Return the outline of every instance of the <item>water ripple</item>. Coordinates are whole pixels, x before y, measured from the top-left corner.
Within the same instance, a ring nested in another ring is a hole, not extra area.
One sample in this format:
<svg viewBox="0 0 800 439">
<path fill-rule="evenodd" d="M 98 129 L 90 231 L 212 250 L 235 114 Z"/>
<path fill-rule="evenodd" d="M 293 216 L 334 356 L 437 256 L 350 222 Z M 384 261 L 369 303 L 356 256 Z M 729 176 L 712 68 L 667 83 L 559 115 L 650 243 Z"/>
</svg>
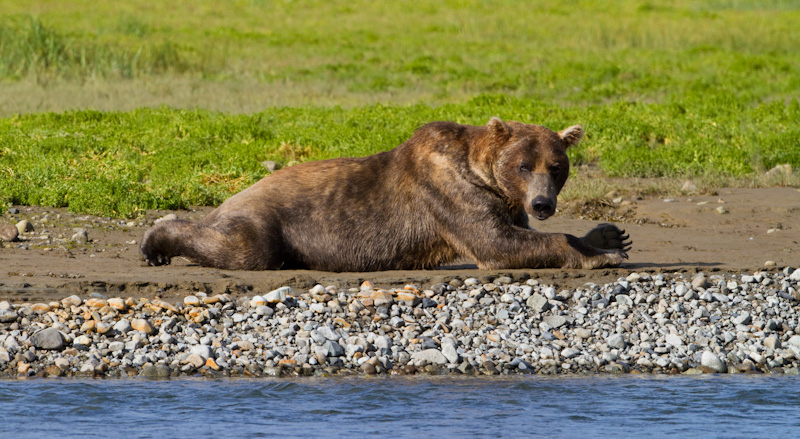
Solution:
<svg viewBox="0 0 800 439">
<path fill-rule="evenodd" d="M 29 438 L 41 437 L 132 438 L 185 437 L 348 437 L 370 435 L 405 437 L 530 437 L 573 438 L 655 436 L 690 438 L 775 436 L 796 438 L 800 429 L 800 381 L 787 377 L 718 376 L 710 377 L 602 377 L 564 378 L 521 377 L 493 379 L 469 378 L 381 378 L 245 380 L 56 380 L 0 381 L 0 437 Z"/>
</svg>

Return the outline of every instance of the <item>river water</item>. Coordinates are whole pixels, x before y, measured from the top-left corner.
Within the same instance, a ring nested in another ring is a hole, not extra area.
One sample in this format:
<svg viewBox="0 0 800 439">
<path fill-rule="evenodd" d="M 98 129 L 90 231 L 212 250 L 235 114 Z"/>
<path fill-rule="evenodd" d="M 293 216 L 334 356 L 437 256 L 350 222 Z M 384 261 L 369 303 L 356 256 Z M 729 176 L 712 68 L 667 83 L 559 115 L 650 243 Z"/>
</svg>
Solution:
<svg viewBox="0 0 800 439">
<path fill-rule="evenodd" d="M 226 380 L 186 379 L 163 381 L 54 379 L 0 380 L 0 438 L 144 438 L 359 437 L 537 437 L 572 438 L 670 437 L 689 438 L 800 438 L 800 377 L 735 375 L 686 377 L 598 376 L 583 378 L 550 378 L 538 377 L 484 378 L 424 377 Z"/>
</svg>

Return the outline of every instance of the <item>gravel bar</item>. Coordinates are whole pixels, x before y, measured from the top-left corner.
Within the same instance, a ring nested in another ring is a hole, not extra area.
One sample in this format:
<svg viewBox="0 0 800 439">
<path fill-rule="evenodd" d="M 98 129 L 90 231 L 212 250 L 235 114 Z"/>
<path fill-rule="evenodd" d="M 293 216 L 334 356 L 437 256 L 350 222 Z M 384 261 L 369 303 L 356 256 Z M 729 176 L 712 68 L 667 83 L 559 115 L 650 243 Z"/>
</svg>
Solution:
<svg viewBox="0 0 800 439">
<path fill-rule="evenodd" d="M 55 303 L 0 303 L 0 377 L 124 377 L 141 376 L 160 378 L 189 376 L 230 377 L 329 376 L 357 374 L 463 374 L 467 375 L 652 373 L 659 374 L 749 373 L 800 374 L 800 269 L 788 268 L 745 274 L 632 273 L 613 283 L 561 290 L 535 279 L 517 280 L 501 276 L 486 284 L 473 277 L 423 288 L 410 284 L 401 289 L 383 289 L 367 281 L 358 288 L 345 289 L 319 285 L 303 292 L 287 287 L 243 298 L 195 292 L 177 303 L 145 298 L 109 298 L 97 292 L 85 298 L 73 295 Z"/>
</svg>

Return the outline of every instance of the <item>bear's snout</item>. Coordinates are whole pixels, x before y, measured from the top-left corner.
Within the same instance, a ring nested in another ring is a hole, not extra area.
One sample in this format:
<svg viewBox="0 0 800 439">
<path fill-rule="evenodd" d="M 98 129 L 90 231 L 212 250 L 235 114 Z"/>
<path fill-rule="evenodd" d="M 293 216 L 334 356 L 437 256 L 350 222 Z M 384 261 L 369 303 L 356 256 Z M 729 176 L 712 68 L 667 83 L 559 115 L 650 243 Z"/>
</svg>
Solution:
<svg viewBox="0 0 800 439">
<path fill-rule="evenodd" d="M 554 201 L 550 198 L 545 196 L 539 195 L 533 199 L 532 204 L 532 209 L 535 214 L 535 217 L 540 220 L 544 220 L 553 215 L 555 211 L 555 205 Z"/>
</svg>

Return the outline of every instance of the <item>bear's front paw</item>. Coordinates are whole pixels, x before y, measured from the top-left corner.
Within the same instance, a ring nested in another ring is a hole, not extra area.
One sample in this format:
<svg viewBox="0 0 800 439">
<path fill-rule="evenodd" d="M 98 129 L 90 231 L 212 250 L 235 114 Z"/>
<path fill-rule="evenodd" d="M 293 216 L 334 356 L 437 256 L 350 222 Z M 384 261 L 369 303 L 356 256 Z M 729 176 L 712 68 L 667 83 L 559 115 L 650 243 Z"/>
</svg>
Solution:
<svg viewBox="0 0 800 439">
<path fill-rule="evenodd" d="M 612 224 L 604 223 L 599 225 L 586 234 L 582 239 L 585 244 L 595 248 L 610 250 L 621 250 L 625 258 L 627 258 L 626 252 L 631 249 L 632 241 L 629 240 L 629 235 L 625 234 L 625 230 L 622 230 Z"/>
<path fill-rule="evenodd" d="M 153 242 L 155 241 L 151 233 L 148 232 L 143 239 L 140 249 L 140 256 L 144 266 L 161 266 L 170 264 L 171 258 L 161 252 Z"/>
</svg>

